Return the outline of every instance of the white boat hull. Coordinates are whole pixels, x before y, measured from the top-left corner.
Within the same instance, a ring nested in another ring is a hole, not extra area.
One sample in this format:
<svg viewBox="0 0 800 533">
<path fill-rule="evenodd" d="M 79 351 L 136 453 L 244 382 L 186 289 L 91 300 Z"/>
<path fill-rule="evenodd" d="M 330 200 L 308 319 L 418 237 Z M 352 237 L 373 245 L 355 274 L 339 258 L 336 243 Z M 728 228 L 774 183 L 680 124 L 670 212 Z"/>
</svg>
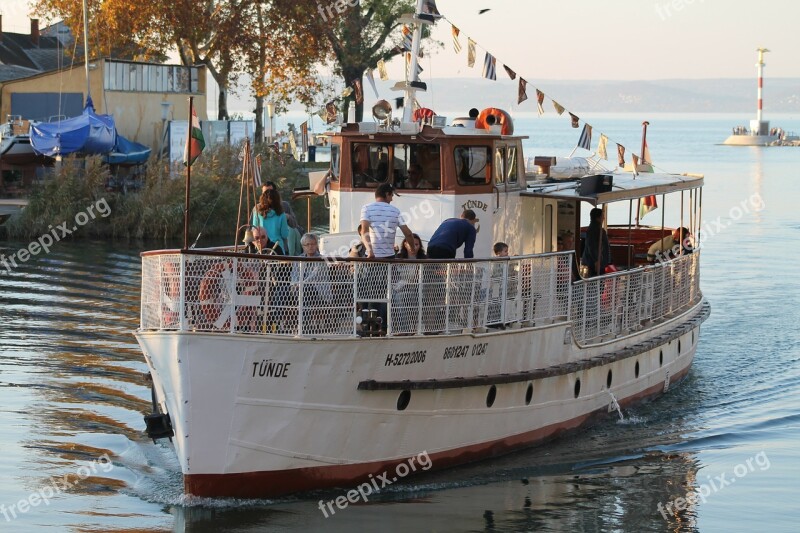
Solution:
<svg viewBox="0 0 800 533">
<path fill-rule="evenodd" d="M 426 452 L 437 469 L 501 454 L 534 444 L 579 427 L 608 412 L 615 400 L 624 406 L 662 393 L 688 373 L 699 337 L 699 326 L 709 312 L 703 299 L 682 314 L 628 336 L 583 348 L 574 343 L 569 323 L 475 334 L 359 339 L 297 339 L 259 336 L 167 331 L 136 333 L 150 368 L 160 408 L 170 414 L 187 494 L 211 497 L 265 497 L 335 486 L 350 486 L 384 472 L 410 457 Z M 410 394 L 408 407 L 400 411 L 402 394 Z M 496 400 L 489 406 L 489 397 L 494 386 Z"/>
</svg>

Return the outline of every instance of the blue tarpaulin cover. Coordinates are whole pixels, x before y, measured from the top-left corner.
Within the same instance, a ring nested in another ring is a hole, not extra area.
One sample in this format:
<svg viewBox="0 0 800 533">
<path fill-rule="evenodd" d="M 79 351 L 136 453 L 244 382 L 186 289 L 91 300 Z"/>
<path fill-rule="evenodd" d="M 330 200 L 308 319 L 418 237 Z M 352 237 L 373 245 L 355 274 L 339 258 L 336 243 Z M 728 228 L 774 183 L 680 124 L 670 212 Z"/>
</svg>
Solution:
<svg viewBox="0 0 800 533">
<path fill-rule="evenodd" d="M 95 113 L 91 97 L 87 97 L 87 101 L 83 113 L 79 116 L 56 122 L 36 123 L 31 126 L 31 143 L 35 151 L 40 154 L 51 157 L 75 153 L 90 154 L 105 154 L 111 151 L 115 145 L 116 139 L 116 131 L 113 117 L 109 115 L 99 115 Z"/>
<path fill-rule="evenodd" d="M 141 164 L 146 162 L 151 152 L 150 148 L 135 141 L 131 141 L 117 133 L 116 138 L 116 143 L 111 152 L 104 156 L 104 161 L 109 164 L 128 165 Z"/>
</svg>

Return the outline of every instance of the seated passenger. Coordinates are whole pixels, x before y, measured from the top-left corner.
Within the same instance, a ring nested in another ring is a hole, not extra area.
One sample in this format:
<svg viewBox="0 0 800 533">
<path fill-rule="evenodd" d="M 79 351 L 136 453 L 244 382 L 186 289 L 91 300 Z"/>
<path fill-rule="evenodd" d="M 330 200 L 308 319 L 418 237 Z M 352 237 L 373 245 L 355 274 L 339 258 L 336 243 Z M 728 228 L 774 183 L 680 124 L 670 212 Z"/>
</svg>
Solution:
<svg viewBox="0 0 800 533">
<path fill-rule="evenodd" d="M 496 257 L 509 257 L 509 247 L 506 243 L 502 242 L 496 242 L 493 247 L 493 252 Z"/>
<path fill-rule="evenodd" d="M 691 234 L 687 228 L 676 228 L 672 233 L 653 243 L 648 250 L 647 255 L 648 262 L 660 262 L 669 260 L 682 254 L 692 253 Z"/>
<path fill-rule="evenodd" d="M 409 245 L 408 240 L 404 240 L 401 248 L 397 256 L 399 259 L 427 259 L 427 256 L 419 235 L 415 233 L 412 233 L 412 239 L 414 243 L 414 248 L 412 249 Z"/>
<path fill-rule="evenodd" d="M 329 304 L 332 299 L 330 280 L 330 273 L 328 265 L 324 260 L 319 262 L 297 262 L 293 265 L 291 277 L 291 286 L 296 296 L 300 282 L 304 283 L 304 305 L 318 305 L 322 303 Z M 318 238 L 313 234 L 307 233 L 300 239 L 303 252 L 299 257 L 321 257 L 318 247 Z"/>
</svg>

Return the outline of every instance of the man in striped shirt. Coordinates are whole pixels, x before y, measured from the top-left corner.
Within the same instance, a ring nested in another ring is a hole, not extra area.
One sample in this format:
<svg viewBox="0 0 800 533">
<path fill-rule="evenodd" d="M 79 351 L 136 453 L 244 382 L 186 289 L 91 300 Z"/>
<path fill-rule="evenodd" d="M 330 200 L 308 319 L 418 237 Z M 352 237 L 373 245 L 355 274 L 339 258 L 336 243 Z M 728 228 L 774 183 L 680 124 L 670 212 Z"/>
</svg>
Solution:
<svg viewBox="0 0 800 533">
<path fill-rule="evenodd" d="M 390 205 L 394 195 L 394 187 L 390 184 L 385 183 L 378 186 L 375 192 L 376 201 L 362 207 L 360 219 L 361 227 L 361 237 L 367 252 L 367 258 L 393 258 L 395 254 L 394 245 L 398 226 L 413 249 L 413 239 L 412 232 L 408 227 L 399 209 Z"/>
</svg>

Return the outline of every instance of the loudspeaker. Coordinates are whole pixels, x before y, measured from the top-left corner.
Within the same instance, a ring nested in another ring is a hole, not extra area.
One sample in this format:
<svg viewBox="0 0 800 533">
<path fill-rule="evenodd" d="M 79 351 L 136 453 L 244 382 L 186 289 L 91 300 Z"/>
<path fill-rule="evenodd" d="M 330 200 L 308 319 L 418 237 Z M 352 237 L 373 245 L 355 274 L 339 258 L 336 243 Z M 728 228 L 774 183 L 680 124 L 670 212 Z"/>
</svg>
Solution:
<svg viewBox="0 0 800 533">
<path fill-rule="evenodd" d="M 594 196 L 603 192 L 611 192 L 613 185 L 613 176 L 609 175 L 594 175 L 581 178 L 578 192 L 580 196 Z"/>
</svg>

